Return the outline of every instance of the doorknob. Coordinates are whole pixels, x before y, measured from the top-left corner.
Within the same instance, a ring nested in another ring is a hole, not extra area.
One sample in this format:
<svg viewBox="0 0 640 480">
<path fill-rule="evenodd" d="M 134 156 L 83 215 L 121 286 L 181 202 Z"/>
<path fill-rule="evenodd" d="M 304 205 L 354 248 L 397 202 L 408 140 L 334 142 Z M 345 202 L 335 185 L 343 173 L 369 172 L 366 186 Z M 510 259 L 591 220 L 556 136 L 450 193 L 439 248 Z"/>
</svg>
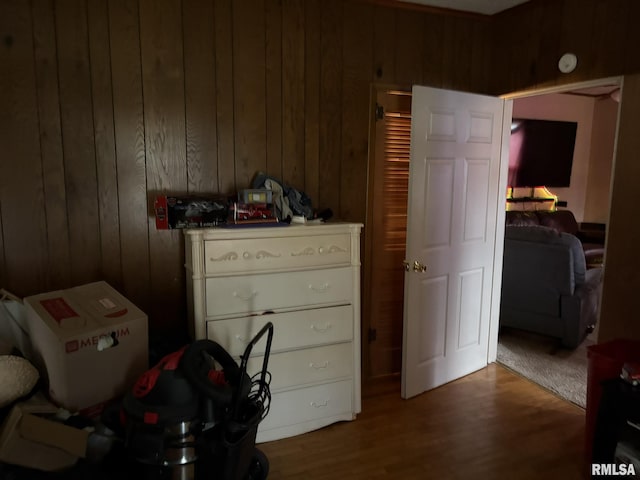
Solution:
<svg viewBox="0 0 640 480">
<path fill-rule="evenodd" d="M 414 272 L 422 273 L 426 272 L 427 268 L 427 266 L 423 264 L 416 260 L 411 264 L 405 260 L 403 260 L 403 266 L 406 272 L 409 272 L 412 268 Z"/>
<path fill-rule="evenodd" d="M 422 273 L 426 272 L 427 268 L 427 266 L 423 264 L 416 260 L 413 264 L 413 271 L 415 272 Z"/>
</svg>

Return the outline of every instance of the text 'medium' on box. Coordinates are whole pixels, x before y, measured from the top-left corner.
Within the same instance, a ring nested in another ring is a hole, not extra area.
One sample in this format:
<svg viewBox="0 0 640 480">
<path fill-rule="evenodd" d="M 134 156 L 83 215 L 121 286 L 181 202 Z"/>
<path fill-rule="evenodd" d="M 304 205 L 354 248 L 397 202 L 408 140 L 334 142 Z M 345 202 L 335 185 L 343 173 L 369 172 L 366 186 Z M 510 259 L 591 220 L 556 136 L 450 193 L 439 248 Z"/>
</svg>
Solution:
<svg viewBox="0 0 640 480">
<path fill-rule="evenodd" d="M 148 316 L 106 282 L 96 282 L 65 290 L 61 290 L 31 296 L 24 299 L 27 315 L 27 321 L 38 368 L 47 381 L 49 395 L 54 402 L 71 411 L 80 411 L 91 416 L 99 413 L 105 404 L 122 395 L 148 367 Z"/>
</svg>

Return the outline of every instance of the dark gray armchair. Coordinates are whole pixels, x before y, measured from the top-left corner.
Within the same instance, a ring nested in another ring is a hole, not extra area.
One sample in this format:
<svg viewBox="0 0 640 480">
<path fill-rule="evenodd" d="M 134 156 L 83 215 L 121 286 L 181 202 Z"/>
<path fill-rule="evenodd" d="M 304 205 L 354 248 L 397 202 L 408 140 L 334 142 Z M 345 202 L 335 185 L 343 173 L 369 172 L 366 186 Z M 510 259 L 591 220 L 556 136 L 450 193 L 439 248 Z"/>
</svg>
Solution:
<svg viewBox="0 0 640 480">
<path fill-rule="evenodd" d="M 575 348 L 584 340 L 589 328 L 596 324 L 601 292 L 602 268 L 586 269 L 585 256 L 580 240 L 573 234 L 560 233 L 553 229 L 540 226 L 506 226 L 505 235 L 503 274 L 500 319 L 500 325 L 521 329 L 561 339 L 563 345 L 569 348 Z"/>
</svg>

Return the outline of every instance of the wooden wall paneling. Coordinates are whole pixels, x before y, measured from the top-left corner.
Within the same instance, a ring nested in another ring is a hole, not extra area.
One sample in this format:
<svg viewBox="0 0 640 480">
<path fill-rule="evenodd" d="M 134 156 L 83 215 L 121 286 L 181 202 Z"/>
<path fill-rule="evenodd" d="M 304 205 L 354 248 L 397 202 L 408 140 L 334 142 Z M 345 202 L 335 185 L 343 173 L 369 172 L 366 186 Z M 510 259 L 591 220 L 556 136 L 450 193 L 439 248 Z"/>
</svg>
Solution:
<svg viewBox="0 0 640 480">
<path fill-rule="evenodd" d="M 551 27 L 555 21 L 558 25 L 562 20 L 560 12 L 554 9 L 558 2 L 551 6 L 549 2 L 529 2 L 520 8 L 511 9 L 494 16 L 491 22 L 491 36 L 489 40 L 489 47 L 491 51 L 491 66 L 492 72 L 490 76 L 488 92 L 495 95 L 520 90 L 528 86 L 532 87 L 543 81 L 556 76 L 557 64 L 557 58 L 550 67 L 556 70 L 550 70 L 548 57 L 552 56 L 555 60 L 558 47 L 558 34 L 554 34 L 552 27 L 545 35 L 538 35 L 538 31 L 547 29 L 540 26 L 548 23 Z M 523 67 L 513 69 L 513 65 L 520 65 Z"/>
<path fill-rule="evenodd" d="M 578 65 L 575 71 L 567 74 L 562 74 L 562 83 L 569 83 L 583 80 L 586 78 L 598 78 L 594 74 L 594 53 L 592 49 L 592 44 L 594 29 L 595 2 L 585 2 L 581 0 L 563 0 L 561 32 L 558 57 L 563 53 L 568 52 L 574 53 L 578 58 Z"/>
<path fill-rule="evenodd" d="M 218 180 L 220 191 L 225 194 L 234 192 L 236 188 L 235 172 L 234 115 L 234 87 L 233 56 L 234 58 L 232 0 L 216 0 L 214 4 L 216 76 L 215 86 L 216 90 L 216 114 L 218 153 Z"/>
<path fill-rule="evenodd" d="M 234 0 L 233 5 L 233 57 L 235 166 L 236 188 L 240 190 L 251 186 L 251 182 L 257 171 L 266 171 L 266 75 L 266 62 L 264 41 L 265 37 L 265 15 L 264 0 Z"/>
<path fill-rule="evenodd" d="M 304 0 L 283 0 L 283 32 L 282 49 L 283 73 L 282 82 L 284 94 L 282 100 L 282 126 L 283 178 L 284 182 L 299 190 L 305 190 L 305 23 L 305 15 Z"/>
<path fill-rule="evenodd" d="M 96 172 L 96 157 L 93 126 L 93 102 L 91 88 L 91 80 L 86 3 L 82 0 L 61 0 L 55 4 L 55 10 L 58 58 L 58 67 L 62 132 L 70 247 L 71 251 L 71 282 L 76 285 L 97 280 L 101 277 L 101 266 L 100 225 L 98 215 L 98 192 Z"/>
<path fill-rule="evenodd" d="M 395 61 L 395 79 L 398 84 L 406 85 L 423 84 L 424 43 L 422 41 L 422 30 L 424 26 L 423 20 L 424 18 L 423 14 L 408 10 L 398 10 L 396 14 Z"/>
<path fill-rule="evenodd" d="M 562 2 L 539 1 L 527 3 L 495 16 L 492 25 L 493 34 L 491 38 L 491 65 L 492 71 L 489 92 L 495 95 L 513 92 L 527 88 L 556 84 L 558 77 L 557 61 L 560 55 L 560 40 L 562 20 Z M 513 68 L 517 64 L 521 68 Z M 538 33 L 545 32 L 543 36 Z"/>
<path fill-rule="evenodd" d="M 48 249 L 48 260 L 46 290 L 71 287 L 70 253 L 65 175 L 62 141 L 56 43 L 56 33 L 53 2 L 32 2 L 32 12 L 36 85 L 38 105 L 39 131 L 41 153 L 44 194 L 46 201 L 46 225 Z"/>
<path fill-rule="evenodd" d="M 107 0 L 88 1 L 89 47 L 92 89 L 95 148 L 95 157 L 97 177 L 101 257 L 101 277 L 117 289 L 122 289 L 122 269 L 121 265 L 117 165 L 116 166 L 113 102 L 111 75 L 108 15 Z"/>
<path fill-rule="evenodd" d="M 536 2 L 529 2 L 493 16 L 491 20 L 490 53 L 491 71 L 489 81 L 488 93 L 496 95 L 537 87 L 550 86 L 558 83 L 559 77 L 557 62 L 561 51 L 560 40 L 563 18 L 563 9 L 562 2 L 540 0 Z"/>
<path fill-rule="evenodd" d="M 444 25 L 442 16 L 430 14 L 425 14 L 423 18 L 424 23 L 423 28 L 423 39 L 424 43 L 423 52 L 423 77 L 424 85 L 435 87 L 442 87 L 444 83 L 443 77 L 444 59 Z"/>
<path fill-rule="evenodd" d="M 37 293 L 46 287 L 48 266 L 45 206 L 42 181 L 42 170 L 38 126 L 38 111 L 34 65 L 32 21 L 29 3 L 17 0 L 11 1 L 0 1 L 0 33 L 2 40 L 0 47 L 0 127 L 0 144 L 2 148 L 2 160 L 0 164 L 0 206 L 2 210 L 2 226 L 4 258 L 3 287 L 20 296 Z"/>
<path fill-rule="evenodd" d="M 186 123 L 186 143 L 187 189 L 190 194 L 208 194 L 220 191 L 218 173 L 218 156 L 216 110 L 216 80 L 214 14 L 213 2 L 209 0 L 183 0 L 182 9 L 183 13 L 182 24 L 184 39 L 184 68 Z"/>
<path fill-rule="evenodd" d="M 152 300 L 149 314 L 156 330 L 172 330 L 182 324 L 186 305 L 184 294 L 183 237 L 180 230 L 156 230 L 152 209 L 153 197 L 159 193 L 184 193 L 187 189 L 183 48 L 182 42 L 181 7 L 180 0 L 140 0 L 140 30 L 145 132 L 147 187 L 149 194 L 149 232 L 150 276 Z"/>
<path fill-rule="evenodd" d="M 490 86 L 490 78 L 492 74 L 490 63 L 491 59 L 490 55 L 491 27 L 490 21 L 482 21 L 482 19 L 474 22 L 470 25 L 472 40 L 469 65 L 471 78 L 470 83 L 473 87 L 473 91 L 481 93 L 488 93 Z"/>
<path fill-rule="evenodd" d="M 320 76 L 321 80 L 320 91 L 320 137 L 322 141 L 320 145 L 320 165 L 318 203 L 319 208 L 331 208 L 336 218 L 340 218 L 340 175 L 341 171 L 342 99 L 342 11 L 343 3 L 339 0 L 328 0 L 323 2 L 323 8 L 321 12 L 321 45 Z"/>
<path fill-rule="evenodd" d="M 2 204 L 1 200 L 2 198 L 0 195 L 0 285 L 8 287 L 8 280 L 6 272 L 4 248 L 4 233 L 2 219 Z M 5 287 L 0 287 L 1 288 Z"/>
<path fill-rule="evenodd" d="M 281 179 L 283 175 L 283 156 L 282 143 L 283 139 L 282 126 L 282 114 L 284 89 L 282 79 L 283 70 L 282 63 L 283 50 L 282 43 L 283 34 L 282 25 L 282 19 L 283 13 L 281 0 L 267 0 L 265 4 L 265 45 L 266 67 L 265 75 L 266 81 L 266 110 L 267 114 L 266 137 L 266 155 L 267 173 L 277 178 Z"/>
<path fill-rule="evenodd" d="M 627 34 L 628 2 L 604 2 L 595 4 L 594 21 L 594 29 L 592 39 L 591 52 L 593 59 L 594 74 L 605 77 L 608 72 L 624 72 L 625 58 L 629 56 L 625 50 L 616 46 L 625 44 Z M 634 31 L 637 29 L 637 15 L 634 19 Z"/>
<path fill-rule="evenodd" d="M 631 73 L 640 71 L 640 56 L 629 53 L 628 48 L 619 45 L 640 45 L 640 28 L 638 28 L 638 18 L 640 18 L 640 2 L 630 0 L 626 0 L 625 5 L 626 19 L 624 23 L 624 30 L 626 34 L 624 41 L 613 45 L 611 49 L 615 49 L 617 53 L 611 51 L 603 52 L 603 55 L 610 55 L 616 58 L 620 55 L 623 55 L 622 70 L 625 73 Z M 613 29 L 617 28 L 621 28 L 622 24 L 609 24 L 609 27 Z M 608 6 L 612 2 L 607 2 Z"/>
<path fill-rule="evenodd" d="M 381 84 L 396 84 L 395 61 L 397 47 L 396 42 L 396 9 L 380 6 L 374 6 L 374 28 L 373 53 L 374 57 L 373 62 L 373 75 L 372 80 Z"/>
<path fill-rule="evenodd" d="M 516 16 L 514 8 L 505 12 L 494 15 L 491 22 L 490 49 L 490 59 L 492 71 L 490 78 L 489 92 L 495 94 L 507 85 L 512 85 L 510 78 L 512 73 L 508 66 L 508 60 L 513 53 L 514 49 L 511 44 L 512 39 L 516 34 L 518 30 L 513 27 L 516 20 Z M 501 62 L 497 59 L 503 59 Z"/>
<path fill-rule="evenodd" d="M 145 157 L 143 103 L 138 1 L 134 0 L 110 0 L 108 15 L 110 26 L 111 68 L 113 92 L 114 124 L 117 169 L 121 255 L 123 282 L 122 293 L 144 311 L 148 313 L 150 304 L 150 281 L 149 232 Z"/>
<path fill-rule="evenodd" d="M 493 59 L 495 63 L 495 68 L 500 68 L 500 58 L 506 59 L 501 63 L 507 66 L 507 70 L 503 73 L 508 77 L 510 85 L 521 86 L 531 84 L 532 80 L 529 74 L 531 70 L 531 60 L 535 62 L 540 58 L 537 54 L 538 38 L 533 32 L 537 29 L 540 21 L 540 10 L 532 7 L 529 14 L 523 17 L 519 16 L 514 16 L 514 21 L 505 21 L 499 34 L 496 35 L 497 43 L 506 45 L 506 53 L 494 55 Z M 514 61 L 524 66 L 523 68 L 515 69 L 509 67 Z M 512 25 L 517 22 L 517 29 Z M 530 68 L 524 68 L 525 65 L 530 65 Z"/>
<path fill-rule="evenodd" d="M 457 40 L 455 38 L 455 30 L 454 17 L 444 15 L 439 17 L 439 20 L 442 25 L 442 36 L 440 40 L 440 44 L 442 51 L 442 71 L 441 69 L 442 81 L 441 88 L 450 89 L 455 89 L 455 72 L 457 64 L 457 60 L 455 56 L 455 50 L 454 45 Z"/>
<path fill-rule="evenodd" d="M 549 24 L 551 31 L 556 30 L 562 17 L 558 13 L 549 15 L 550 10 L 542 3 L 531 5 L 527 15 L 522 16 L 517 28 L 519 33 L 514 32 L 513 23 L 509 22 L 504 28 L 510 29 L 511 36 L 509 40 L 512 44 L 511 58 L 515 63 L 519 59 L 523 67 L 520 74 L 515 77 L 514 85 L 538 85 L 543 78 L 555 78 L 557 70 L 557 61 L 551 62 L 547 60 L 549 53 L 559 51 L 559 37 L 551 35 L 539 36 L 535 34 L 544 24 Z M 497 67 L 500 57 L 495 57 Z M 555 58 L 556 54 L 551 56 Z"/>
<path fill-rule="evenodd" d="M 342 145 L 342 166 L 340 178 L 340 215 L 347 220 L 364 222 L 366 214 L 366 199 L 369 132 L 370 89 L 373 65 L 373 8 L 370 4 L 346 3 L 344 8 L 343 51 L 343 59 L 342 120 L 343 124 Z"/>
<path fill-rule="evenodd" d="M 450 28 L 449 37 L 452 42 L 444 47 L 450 52 L 449 64 L 450 70 L 450 89 L 464 91 L 475 91 L 475 86 L 471 84 L 471 62 L 472 46 L 474 41 L 473 32 L 473 23 L 478 20 L 464 16 L 452 16 L 450 20 Z"/>
<path fill-rule="evenodd" d="M 495 17 L 495 33 L 492 40 L 494 53 L 492 57 L 492 65 L 495 70 L 492 80 L 492 90 L 494 94 L 512 92 L 529 88 L 550 86 L 601 77 L 612 73 L 599 72 L 596 59 L 597 53 L 593 48 L 594 29 L 598 24 L 595 14 L 595 6 L 597 2 L 578 2 L 571 0 L 557 2 L 541 1 L 524 4 Z M 560 55 L 570 50 L 579 56 L 578 68 L 571 74 L 562 74 L 558 71 L 557 64 Z"/>
<path fill-rule="evenodd" d="M 536 62 L 536 84 L 539 85 L 551 81 L 555 83 L 555 80 L 559 74 L 557 65 L 559 57 L 562 53 L 560 43 L 562 23 L 561 6 L 558 2 L 542 2 L 539 4 L 532 4 L 533 9 L 540 11 L 539 22 L 532 26 L 532 35 L 528 42 L 535 42 L 538 46 L 534 54 L 538 59 Z M 517 60 L 517 51 L 512 58 L 514 62 Z M 518 63 L 509 63 L 511 69 Z M 541 31 L 546 33 L 543 35 L 537 35 Z"/>
<path fill-rule="evenodd" d="M 314 208 L 318 206 L 319 189 L 320 161 L 319 153 L 321 140 L 319 119 L 320 105 L 320 27 L 321 9 L 319 0 L 305 0 L 304 4 L 305 8 L 305 89 L 304 93 L 305 101 L 304 117 L 305 137 L 304 157 L 305 161 L 305 169 L 304 190 L 311 200 Z"/>
</svg>

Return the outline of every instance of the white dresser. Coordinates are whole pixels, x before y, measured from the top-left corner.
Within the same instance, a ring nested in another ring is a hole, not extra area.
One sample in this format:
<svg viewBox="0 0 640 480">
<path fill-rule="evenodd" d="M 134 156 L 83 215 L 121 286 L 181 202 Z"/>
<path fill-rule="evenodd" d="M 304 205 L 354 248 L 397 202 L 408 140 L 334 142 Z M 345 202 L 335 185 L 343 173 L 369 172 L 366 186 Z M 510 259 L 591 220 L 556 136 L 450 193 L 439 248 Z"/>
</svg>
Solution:
<svg viewBox="0 0 640 480">
<path fill-rule="evenodd" d="M 272 375 L 271 388 L 271 410 L 259 426 L 257 442 L 263 442 L 300 434 L 343 420 L 352 420 L 361 409 L 360 344 L 360 238 L 361 224 L 329 223 L 278 227 L 185 229 L 187 284 L 191 333 L 194 339 L 208 338 L 217 342 L 236 358 L 243 353 L 247 344 L 269 320 L 275 326 L 268 368 Z M 250 375 L 260 370 L 266 342 L 262 340 L 254 348 L 248 366 Z"/>
</svg>

